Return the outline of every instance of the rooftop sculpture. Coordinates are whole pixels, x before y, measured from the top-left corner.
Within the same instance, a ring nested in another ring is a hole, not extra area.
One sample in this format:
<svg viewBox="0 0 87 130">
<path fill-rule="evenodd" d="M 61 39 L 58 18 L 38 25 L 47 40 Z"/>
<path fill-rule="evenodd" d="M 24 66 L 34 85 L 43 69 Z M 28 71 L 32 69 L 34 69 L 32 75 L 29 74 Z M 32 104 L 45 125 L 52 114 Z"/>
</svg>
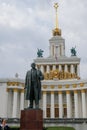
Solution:
<svg viewBox="0 0 87 130">
<path fill-rule="evenodd" d="M 37 57 L 43 57 L 43 52 L 45 52 L 41 49 L 38 49 L 37 53 Z"/>
<path fill-rule="evenodd" d="M 75 48 L 77 47 L 72 47 L 71 50 L 71 56 L 76 56 L 76 52 Z"/>
</svg>

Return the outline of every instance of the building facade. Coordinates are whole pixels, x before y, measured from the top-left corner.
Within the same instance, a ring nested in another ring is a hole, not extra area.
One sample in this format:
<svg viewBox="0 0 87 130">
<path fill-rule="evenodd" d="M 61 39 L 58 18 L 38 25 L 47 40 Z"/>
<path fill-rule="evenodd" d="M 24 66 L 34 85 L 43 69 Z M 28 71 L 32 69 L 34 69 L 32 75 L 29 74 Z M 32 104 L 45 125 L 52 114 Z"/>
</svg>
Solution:
<svg viewBox="0 0 87 130">
<path fill-rule="evenodd" d="M 76 57 L 78 56 L 73 56 L 69 57 L 65 56 L 65 41 L 61 36 L 58 35 L 54 36 L 49 40 L 50 46 L 50 56 L 47 58 L 39 58 L 35 59 L 36 64 L 38 69 L 38 65 L 41 69 L 41 70 L 44 74 L 45 79 L 44 80 L 42 83 L 42 95 L 43 104 L 42 106 L 44 114 L 44 118 L 83 118 L 87 118 L 87 80 L 82 80 L 80 77 L 80 58 Z"/>
<path fill-rule="evenodd" d="M 61 35 L 61 31 L 59 28 L 57 23 L 58 19 L 57 14 L 56 15 L 56 26 L 54 30 L 53 31 L 53 35 L 49 42 L 50 49 L 49 50 L 49 56 L 46 58 L 42 57 L 38 57 L 34 60 L 36 64 L 37 68 L 41 69 L 44 75 L 44 79 L 42 82 L 42 98 L 40 101 L 40 107 L 43 111 L 43 118 L 47 119 L 48 118 L 52 119 L 55 118 L 87 118 L 87 80 L 82 80 L 80 77 L 80 58 L 77 57 L 76 54 L 72 53 L 73 54 L 69 57 L 68 58 L 65 54 L 65 39 L 63 39 Z M 0 79 L 0 103 L 1 101 L 0 110 L 0 117 L 13 118 L 20 118 L 20 113 L 24 108 L 28 106 L 29 102 L 25 101 L 24 98 L 24 80 L 22 80 L 16 77 L 15 79 Z M 55 6 L 56 12 L 58 8 L 57 4 L 56 3 Z"/>
<path fill-rule="evenodd" d="M 22 80 L 17 78 L 11 79 L 11 78 L 9 79 L 0 79 L 0 104 L 1 102 L 0 109 L 0 117 L 3 118 L 20 118 L 20 110 L 23 110 L 24 108 L 24 80 Z"/>
</svg>

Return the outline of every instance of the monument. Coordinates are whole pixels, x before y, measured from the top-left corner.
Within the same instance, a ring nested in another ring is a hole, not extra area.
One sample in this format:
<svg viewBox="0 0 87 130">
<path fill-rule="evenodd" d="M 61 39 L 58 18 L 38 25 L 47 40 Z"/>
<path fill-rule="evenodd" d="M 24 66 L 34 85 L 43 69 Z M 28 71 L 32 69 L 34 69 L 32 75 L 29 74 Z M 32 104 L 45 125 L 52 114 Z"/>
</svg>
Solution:
<svg viewBox="0 0 87 130">
<path fill-rule="evenodd" d="M 41 71 L 40 70 L 35 68 L 35 63 L 32 63 L 31 66 L 32 67 L 31 70 L 28 71 L 26 75 L 25 82 L 25 88 L 26 100 L 30 100 L 30 104 L 29 107 L 24 110 L 21 111 L 21 118 L 20 125 L 21 123 L 20 129 L 23 130 L 42 130 L 43 128 L 43 112 L 39 107 L 39 101 L 41 97 L 41 80 L 45 79 L 44 78 L 44 77 Z M 34 106 L 34 100 L 35 102 L 35 109 Z"/>
<path fill-rule="evenodd" d="M 20 130 L 43 130 L 43 111 L 40 109 L 29 109 L 25 110 L 22 110 L 21 112 L 20 125 Z"/>
</svg>

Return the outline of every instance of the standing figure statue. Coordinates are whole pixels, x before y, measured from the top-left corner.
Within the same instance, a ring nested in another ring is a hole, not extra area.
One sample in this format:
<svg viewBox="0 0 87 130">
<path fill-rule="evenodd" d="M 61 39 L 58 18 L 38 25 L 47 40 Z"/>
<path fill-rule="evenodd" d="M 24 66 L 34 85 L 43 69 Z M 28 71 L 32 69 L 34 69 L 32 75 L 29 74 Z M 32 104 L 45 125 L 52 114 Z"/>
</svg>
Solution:
<svg viewBox="0 0 87 130">
<path fill-rule="evenodd" d="M 35 66 L 35 63 L 32 63 L 31 66 L 32 67 L 31 70 L 28 71 L 26 75 L 25 83 L 25 87 L 26 91 L 25 90 L 26 94 L 25 92 L 26 96 L 26 100 L 30 100 L 30 104 L 28 108 L 29 110 L 29 108 L 33 108 L 33 102 L 35 99 L 35 108 L 37 108 L 38 110 L 39 106 L 39 101 L 41 98 L 41 80 L 45 79 L 44 78 L 44 77 L 41 71 L 40 70 L 35 68 L 36 64 Z"/>
</svg>

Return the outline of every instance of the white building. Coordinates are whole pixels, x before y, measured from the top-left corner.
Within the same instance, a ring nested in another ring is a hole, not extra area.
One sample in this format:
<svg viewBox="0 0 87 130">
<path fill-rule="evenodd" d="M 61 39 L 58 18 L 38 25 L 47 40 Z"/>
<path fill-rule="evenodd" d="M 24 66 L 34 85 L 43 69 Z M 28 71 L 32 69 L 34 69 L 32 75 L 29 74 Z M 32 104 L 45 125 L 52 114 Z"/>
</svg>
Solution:
<svg viewBox="0 0 87 130">
<path fill-rule="evenodd" d="M 6 117 L 4 118 L 16 118 L 20 117 L 20 110 L 23 110 L 24 108 L 24 80 L 23 80 L 16 78 L 14 79 L 0 79 L 0 117 L 2 118 Z"/>
<path fill-rule="evenodd" d="M 43 110 L 43 117 L 46 118 L 65 118 L 63 117 L 70 118 L 87 118 L 87 80 L 82 80 L 80 77 L 80 58 L 79 58 L 75 55 L 68 57 L 65 54 L 65 41 L 62 37 L 61 35 L 61 31 L 58 27 L 58 26 L 57 22 L 56 23 L 56 27 L 53 31 L 53 36 L 49 41 L 50 50 L 49 57 L 46 58 L 40 57 L 34 60 L 37 66 L 37 68 L 39 67 L 43 73 L 45 78 L 42 82 L 42 98 L 40 102 L 40 106 Z M 0 109 L 0 117 L 16 118 L 20 118 L 20 110 L 24 109 L 25 108 L 27 103 L 24 100 L 24 80 L 18 79 L 20 78 L 17 78 L 13 79 L 0 79 L 0 104 L 1 102 Z M 57 5 L 55 5 L 56 10 L 57 12 Z M 58 22 L 57 15 L 56 16 L 56 20 Z"/>
</svg>

